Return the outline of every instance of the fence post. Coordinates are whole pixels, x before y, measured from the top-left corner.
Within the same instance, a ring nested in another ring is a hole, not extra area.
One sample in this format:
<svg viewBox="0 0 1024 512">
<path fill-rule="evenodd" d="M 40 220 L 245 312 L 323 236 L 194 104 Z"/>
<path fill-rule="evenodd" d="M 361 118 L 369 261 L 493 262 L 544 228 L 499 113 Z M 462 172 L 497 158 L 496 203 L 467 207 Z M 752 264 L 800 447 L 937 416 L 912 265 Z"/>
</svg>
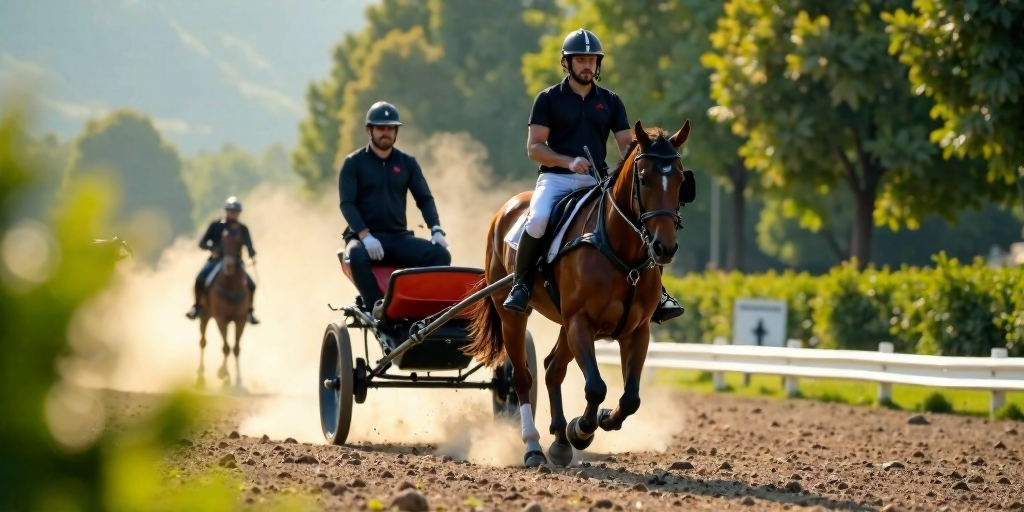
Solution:
<svg viewBox="0 0 1024 512">
<path fill-rule="evenodd" d="M 880 405 L 892 401 L 892 384 L 885 382 L 879 382 L 877 400 Z M 891 342 L 884 341 L 879 343 L 878 351 L 881 353 L 894 353 L 894 344 Z"/>
<path fill-rule="evenodd" d="M 786 376 L 784 379 L 784 384 L 785 392 L 787 397 L 793 397 L 799 395 L 799 381 L 797 377 L 791 376 Z M 798 339 L 789 339 L 786 344 L 787 348 L 802 348 L 802 340 Z"/>
<path fill-rule="evenodd" d="M 724 372 L 717 371 L 713 373 L 713 387 L 715 391 L 722 391 L 726 389 L 724 374 Z M 728 339 L 722 336 L 714 337 L 713 344 L 716 345 L 728 345 Z"/>
<path fill-rule="evenodd" d="M 1004 391 L 996 390 L 991 390 L 990 411 L 990 415 L 994 415 L 996 411 L 1004 406 L 1006 397 Z M 1004 347 L 999 347 L 997 348 L 991 348 L 991 357 L 999 359 L 1008 357 L 1008 349 Z"/>
</svg>

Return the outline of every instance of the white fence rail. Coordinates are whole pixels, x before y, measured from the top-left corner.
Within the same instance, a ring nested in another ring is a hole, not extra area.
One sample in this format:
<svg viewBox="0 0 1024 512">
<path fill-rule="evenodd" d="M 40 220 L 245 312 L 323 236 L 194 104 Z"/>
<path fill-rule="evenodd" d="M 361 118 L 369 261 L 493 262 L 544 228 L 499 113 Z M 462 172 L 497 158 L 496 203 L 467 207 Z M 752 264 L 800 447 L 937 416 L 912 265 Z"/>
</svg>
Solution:
<svg viewBox="0 0 1024 512">
<path fill-rule="evenodd" d="M 951 357 L 893 353 L 893 343 L 881 342 L 879 352 L 801 348 L 801 340 L 789 340 L 787 348 L 744 345 L 667 343 L 651 342 L 645 366 L 650 369 L 663 368 L 706 371 L 712 372 L 715 390 L 725 389 L 724 372 L 783 376 L 785 380 L 785 389 L 788 396 L 797 394 L 799 377 L 860 380 L 878 383 L 878 400 L 891 399 L 891 384 L 902 384 L 944 388 L 982 390 L 991 392 L 990 413 L 1005 405 L 1005 393 L 1009 391 L 1024 391 L 1024 358 L 1009 358 L 1006 348 L 992 348 L 992 357 Z M 619 366 L 621 361 L 617 343 L 600 341 L 595 344 L 598 364 Z"/>
</svg>

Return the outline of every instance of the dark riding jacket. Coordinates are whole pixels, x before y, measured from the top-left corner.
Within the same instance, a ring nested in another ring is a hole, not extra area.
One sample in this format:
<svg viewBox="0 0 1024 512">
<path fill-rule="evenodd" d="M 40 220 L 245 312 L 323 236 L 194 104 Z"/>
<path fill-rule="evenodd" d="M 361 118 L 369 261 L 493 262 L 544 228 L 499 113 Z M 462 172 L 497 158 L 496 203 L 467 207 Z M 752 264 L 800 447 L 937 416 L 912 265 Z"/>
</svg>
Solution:
<svg viewBox="0 0 1024 512">
<path fill-rule="evenodd" d="M 567 75 L 564 80 L 541 91 L 536 95 L 528 123 L 549 127 L 548 146 L 557 153 L 566 156 L 588 158 L 583 146 L 587 146 L 601 175 L 607 173 L 606 146 L 609 134 L 630 128 L 625 106 L 617 94 L 594 83 L 584 98 L 571 89 Z M 572 174 L 572 170 L 562 167 L 550 167 L 540 164 L 538 173 Z"/>
<path fill-rule="evenodd" d="M 226 227 L 227 223 L 226 218 L 211 222 L 199 243 L 199 247 L 210 251 L 219 246 L 223 231 Z M 235 224 L 239 225 L 241 229 L 243 244 L 248 250 L 249 258 L 254 259 L 256 252 L 253 246 L 249 231 L 246 225 L 235 220 Z M 209 259 L 215 259 L 212 253 Z M 241 257 L 240 250 L 237 256 Z"/>
<path fill-rule="evenodd" d="M 411 192 L 429 227 L 440 225 L 436 204 L 417 160 L 412 156 L 393 147 L 387 159 L 381 158 L 367 145 L 346 156 L 341 166 L 338 181 L 341 212 L 348 225 L 343 234 L 346 243 L 357 238 L 360 231 L 367 229 L 373 234 L 411 234 L 407 227 L 406 206 L 407 192 Z"/>
</svg>

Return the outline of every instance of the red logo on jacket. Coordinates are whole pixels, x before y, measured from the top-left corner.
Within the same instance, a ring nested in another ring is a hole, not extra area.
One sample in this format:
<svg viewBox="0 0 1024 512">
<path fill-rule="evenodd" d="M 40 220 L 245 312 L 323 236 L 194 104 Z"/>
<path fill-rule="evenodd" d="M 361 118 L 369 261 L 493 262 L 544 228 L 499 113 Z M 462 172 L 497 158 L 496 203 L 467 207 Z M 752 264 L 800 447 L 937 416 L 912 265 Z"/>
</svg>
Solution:
<svg viewBox="0 0 1024 512">
<path fill-rule="evenodd" d="M 393 172 L 396 173 L 400 173 L 401 170 L 399 166 L 398 167 L 397 165 L 393 167 Z"/>
<path fill-rule="evenodd" d="M 600 103 L 599 102 L 596 106 L 597 111 L 598 110 L 602 110 L 604 109 L 604 105 Z"/>
</svg>

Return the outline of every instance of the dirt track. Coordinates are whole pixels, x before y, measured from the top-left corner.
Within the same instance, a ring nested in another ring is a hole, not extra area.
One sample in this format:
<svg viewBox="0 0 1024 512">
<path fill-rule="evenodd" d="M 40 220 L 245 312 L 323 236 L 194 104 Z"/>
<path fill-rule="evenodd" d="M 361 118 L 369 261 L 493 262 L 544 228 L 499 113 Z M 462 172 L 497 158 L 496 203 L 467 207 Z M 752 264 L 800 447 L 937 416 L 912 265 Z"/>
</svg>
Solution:
<svg viewBox="0 0 1024 512">
<path fill-rule="evenodd" d="M 261 439 L 237 435 L 238 413 L 248 400 L 224 399 L 212 431 L 190 440 L 169 459 L 180 472 L 191 473 L 219 465 L 233 468 L 247 483 L 242 503 L 258 504 L 270 494 L 292 490 L 316 496 L 326 510 L 366 510 L 370 499 L 380 499 L 386 508 L 400 489 L 419 485 L 431 510 L 523 510 L 535 504 L 531 510 L 787 510 L 1024 510 L 1024 424 L 946 415 L 924 415 L 927 424 L 919 424 L 912 413 L 794 400 L 778 402 L 767 399 L 680 393 L 679 405 L 687 411 L 688 434 L 676 438 L 666 453 L 587 454 L 570 468 L 532 469 L 481 466 L 432 454 L 433 446 L 356 444 L 347 448 L 305 444 L 283 439 Z M 117 393 L 107 403 L 119 411 L 143 409 L 150 397 Z M 545 449 L 551 438 L 541 424 Z"/>
</svg>

